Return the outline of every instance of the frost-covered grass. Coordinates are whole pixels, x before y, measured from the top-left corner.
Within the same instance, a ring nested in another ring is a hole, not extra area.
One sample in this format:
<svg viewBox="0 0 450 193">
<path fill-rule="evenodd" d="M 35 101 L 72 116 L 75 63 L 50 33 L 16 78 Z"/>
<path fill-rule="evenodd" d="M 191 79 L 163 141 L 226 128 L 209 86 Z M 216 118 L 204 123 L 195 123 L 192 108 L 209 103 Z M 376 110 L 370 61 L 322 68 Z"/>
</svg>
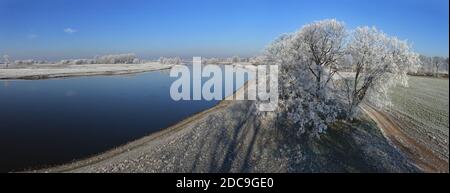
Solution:
<svg viewBox="0 0 450 193">
<path fill-rule="evenodd" d="M 410 76 L 409 79 L 409 87 L 403 87 L 399 86 L 392 90 L 391 94 L 392 104 L 390 110 L 391 114 L 399 119 L 405 127 L 404 129 L 408 134 L 413 136 L 418 139 L 422 143 L 426 145 L 439 154 L 444 158 L 448 160 L 449 150 L 448 152 L 449 138 L 449 79 L 444 79 L 424 77 Z"/>
</svg>

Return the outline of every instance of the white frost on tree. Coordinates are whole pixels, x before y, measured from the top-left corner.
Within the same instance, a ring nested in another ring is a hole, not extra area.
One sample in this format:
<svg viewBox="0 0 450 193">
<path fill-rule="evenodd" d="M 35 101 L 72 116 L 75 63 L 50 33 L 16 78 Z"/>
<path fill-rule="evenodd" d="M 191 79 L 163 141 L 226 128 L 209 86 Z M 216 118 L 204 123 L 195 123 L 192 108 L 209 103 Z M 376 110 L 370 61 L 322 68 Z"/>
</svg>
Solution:
<svg viewBox="0 0 450 193">
<path fill-rule="evenodd" d="M 19 65 L 28 65 L 41 64 L 45 64 L 50 62 L 44 60 L 40 60 L 28 59 L 26 60 L 16 60 L 15 59 L 14 64 Z"/>
<path fill-rule="evenodd" d="M 298 32 L 283 35 L 266 48 L 265 60 L 269 63 L 279 65 L 279 103 L 277 111 L 273 113 L 281 123 L 286 124 L 282 127 L 294 129 L 297 135 L 317 136 L 326 130 L 328 125 L 336 120 L 338 114 L 347 115 L 350 119 L 356 114 L 356 110 L 365 99 L 377 105 L 382 106 L 389 104 L 388 90 L 398 84 L 407 85 L 407 72 L 415 71 L 419 61 L 417 54 L 413 52 L 407 42 L 399 40 L 394 37 L 390 37 L 374 28 L 360 27 L 350 33 L 346 30 L 343 23 L 335 20 L 324 20 L 303 26 Z M 351 34 L 350 38 L 346 37 Z"/>
<path fill-rule="evenodd" d="M 102 56 L 97 58 L 95 61 L 98 64 L 133 64 L 133 63 L 137 57 L 136 58 L 136 54 L 130 53 L 128 54 L 124 54 L 108 55 Z"/>
<path fill-rule="evenodd" d="M 10 62 L 10 59 L 8 55 L 3 55 L 3 60 L 6 66 L 7 69 Z"/>
<path fill-rule="evenodd" d="M 346 34 L 345 25 L 341 22 L 332 19 L 330 20 L 324 20 L 305 25 L 299 32 L 295 34 L 292 40 L 293 48 L 299 53 L 295 53 L 295 55 L 305 58 L 304 64 L 313 76 L 314 81 L 316 85 L 313 87 L 316 97 L 322 98 L 326 97 L 328 86 L 333 77 L 337 71 L 338 65 L 344 54 L 344 50 Z"/>
<path fill-rule="evenodd" d="M 63 60 L 59 61 L 59 64 L 69 65 L 73 65 L 90 64 L 95 64 L 97 63 L 96 60 L 92 59 L 69 59 L 67 60 Z"/>
<path fill-rule="evenodd" d="M 118 54 L 99 56 L 95 56 L 94 59 L 68 59 L 62 60 L 58 62 L 59 64 L 70 65 L 94 64 L 137 64 L 142 62 L 137 58 L 136 54 L 130 53 L 128 54 Z"/>
<path fill-rule="evenodd" d="M 220 61 L 220 59 L 216 58 L 202 58 L 202 64 L 218 64 Z"/>
<path fill-rule="evenodd" d="M 232 59 L 233 60 L 230 62 L 234 63 L 238 63 L 242 61 L 240 59 L 239 56 L 233 56 Z"/>
<path fill-rule="evenodd" d="M 441 67 L 443 67 L 445 63 L 445 58 L 436 56 L 432 58 L 432 63 L 434 76 L 438 77 L 441 69 Z"/>
<path fill-rule="evenodd" d="M 438 76 L 443 73 L 447 73 L 448 75 L 448 57 L 446 58 L 438 56 L 429 57 L 427 56 L 421 55 L 420 57 L 419 55 L 420 61 L 420 67 L 417 72 L 421 75 Z"/>
<path fill-rule="evenodd" d="M 358 27 L 353 33 L 347 48 L 347 52 L 351 58 L 351 60 L 349 68 L 353 71 L 352 76 L 343 77 L 340 81 L 342 90 L 345 94 L 347 110 L 346 110 L 348 118 L 352 119 L 355 115 L 359 105 L 366 99 L 373 104 L 381 107 L 390 104 L 388 93 L 389 89 L 398 84 L 407 85 L 407 72 L 415 70 L 419 61 L 417 54 L 412 51 L 408 43 L 400 40 L 395 37 L 391 37 L 373 27 Z"/>
<path fill-rule="evenodd" d="M 325 132 L 328 124 L 333 122 L 337 116 L 337 108 L 336 101 L 332 99 L 330 94 L 329 83 L 336 72 L 336 66 L 343 54 L 343 48 L 345 36 L 345 29 L 343 24 L 335 20 L 325 20 L 306 25 L 299 31 L 292 34 L 287 34 L 282 36 L 271 44 L 267 49 L 266 57 L 270 64 L 280 64 L 279 83 L 279 107 L 277 112 L 277 116 L 287 127 L 294 128 L 298 136 L 306 134 L 310 136 L 318 137 L 320 133 Z"/>
<path fill-rule="evenodd" d="M 172 58 L 160 57 L 162 58 L 159 58 L 158 62 L 162 64 L 176 64 L 174 65 L 182 64 L 182 61 L 180 57 L 176 57 Z"/>
<path fill-rule="evenodd" d="M 263 54 L 262 56 L 251 57 L 249 60 L 249 64 L 250 63 L 254 65 L 261 65 L 265 64 L 266 58 Z"/>
</svg>

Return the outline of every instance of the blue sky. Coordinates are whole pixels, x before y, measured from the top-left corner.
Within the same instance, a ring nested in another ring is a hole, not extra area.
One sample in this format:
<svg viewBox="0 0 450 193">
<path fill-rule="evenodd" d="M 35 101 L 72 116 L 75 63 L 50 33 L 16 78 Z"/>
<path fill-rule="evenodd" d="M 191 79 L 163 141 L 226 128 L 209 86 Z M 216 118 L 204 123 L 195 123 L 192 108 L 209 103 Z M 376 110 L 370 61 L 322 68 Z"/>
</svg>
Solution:
<svg viewBox="0 0 450 193">
<path fill-rule="evenodd" d="M 160 56 L 216 56 L 220 57 L 236 55 L 251 56 L 260 53 L 264 47 L 280 34 L 295 31 L 305 24 L 319 19 L 334 18 L 345 22 L 349 29 L 362 25 L 375 26 L 387 33 L 410 41 L 417 52 L 427 55 L 449 56 L 449 0 L 311 0 L 307 1 L 293 0 L 126 0 L 0 0 L 0 54 L 7 54 L 14 58 L 20 59 L 29 58 L 54 60 L 64 58 L 83 58 L 110 53 L 126 53 L 133 52 L 144 58 L 156 58 Z"/>
</svg>

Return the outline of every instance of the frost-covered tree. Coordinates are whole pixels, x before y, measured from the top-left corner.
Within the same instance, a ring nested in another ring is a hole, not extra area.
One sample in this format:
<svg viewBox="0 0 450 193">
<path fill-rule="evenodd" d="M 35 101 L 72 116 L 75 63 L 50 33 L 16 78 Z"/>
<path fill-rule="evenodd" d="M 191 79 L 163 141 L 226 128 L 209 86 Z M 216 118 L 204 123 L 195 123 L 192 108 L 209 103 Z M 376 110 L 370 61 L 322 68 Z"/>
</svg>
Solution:
<svg viewBox="0 0 450 193">
<path fill-rule="evenodd" d="M 174 64 L 182 64 L 182 59 L 180 57 L 176 57 L 174 60 Z"/>
<path fill-rule="evenodd" d="M 94 64 L 98 63 L 96 61 L 98 60 L 92 59 L 70 59 L 66 60 L 62 60 L 58 62 L 59 64 L 68 65 L 75 65 L 90 64 Z"/>
<path fill-rule="evenodd" d="M 434 76 L 439 76 L 439 74 L 441 66 L 443 67 L 445 62 L 445 58 L 436 56 L 431 59 L 431 61 L 432 63 Z"/>
<path fill-rule="evenodd" d="M 218 58 L 202 58 L 202 64 L 218 64 L 220 61 Z"/>
<path fill-rule="evenodd" d="M 262 56 L 251 57 L 249 60 L 250 63 L 254 65 L 261 65 L 265 64 L 266 58 L 263 54 Z"/>
<path fill-rule="evenodd" d="M 419 61 L 417 54 L 413 52 L 407 42 L 399 40 L 395 37 L 391 37 L 373 27 L 358 27 L 353 33 L 347 48 L 347 52 L 351 58 L 350 67 L 353 71 L 352 76 L 343 77 L 340 81 L 342 84 L 342 89 L 345 93 L 347 108 L 347 115 L 349 119 L 353 118 L 359 106 L 364 100 L 368 100 L 374 105 L 383 106 L 390 103 L 388 92 L 390 88 L 398 84 L 407 85 L 407 73 L 415 68 Z"/>
<path fill-rule="evenodd" d="M 164 64 L 173 64 L 177 65 L 178 64 L 182 64 L 182 61 L 180 57 L 168 58 L 164 57 L 160 57 L 158 61 L 159 63 Z"/>
<path fill-rule="evenodd" d="M 30 65 L 42 63 L 40 61 L 31 59 L 27 59 L 25 60 L 16 60 L 15 59 L 14 64 L 19 65 Z"/>
<path fill-rule="evenodd" d="M 239 56 L 233 56 L 232 59 L 233 60 L 230 62 L 234 63 L 238 63 L 242 61 L 240 59 Z"/>
<path fill-rule="evenodd" d="M 134 58 L 132 63 L 134 64 L 138 64 L 143 63 L 143 61 L 137 58 Z"/>
<path fill-rule="evenodd" d="M 266 61 L 270 64 L 279 64 L 279 107 L 275 113 L 278 119 L 289 128 L 294 128 L 298 135 L 307 134 L 311 136 L 318 136 L 327 129 L 327 125 L 335 121 L 338 113 L 345 112 L 350 119 L 356 114 L 356 110 L 362 101 L 366 100 L 382 106 L 390 103 L 387 93 L 390 88 L 397 84 L 407 85 L 407 73 L 415 70 L 418 63 L 418 55 L 412 51 L 407 42 L 399 40 L 394 37 L 390 37 L 374 28 L 362 27 L 353 30 L 349 39 L 347 37 L 348 32 L 342 23 L 335 20 L 325 20 L 306 25 L 297 32 L 281 36 L 266 49 Z M 339 71 L 345 71 L 346 76 L 335 77 Z M 332 85 L 331 82 L 338 82 Z"/>
<path fill-rule="evenodd" d="M 6 66 L 7 69 L 10 62 L 10 59 L 8 55 L 3 55 L 3 60 Z"/>
<path fill-rule="evenodd" d="M 129 54 L 125 54 L 109 55 L 101 56 L 96 58 L 95 62 L 98 64 L 132 64 L 135 60 L 133 59 L 137 59 L 136 54 L 130 53 Z"/>
<path fill-rule="evenodd" d="M 305 25 L 298 31 L 292 34 L 287 34 L 282 36 L 271 44 L 267 50 L 266 58 L 269 63 L 280 65 L 279 70 L 279 107 L 277 113 L 278 118 L 290 128 L 294 128 L 298 136 L 305 135 L 314 136 L 318 136 L 326 130 L 328 124 L 333 122 L 337 118 L 338 106 L 335 101 L 331 96 L 329 87 L 329 83 L 336 72 L 338 63 L 344 54 L 343 50 L 345 43 L 346 31 L 343 23 L 335 20 L 324 20 Z"/>
<path fill-rule="evenodd" d="M 444 71 L 448 71 L 448 58 L 437 56 L 432 57 L 421 55 L 420 58 L 420 67 L 418 71 L 421 74 L 428 75 L 432 76 L 431 75 L 437 76 Z"/>
<path fill-rule="evenodd" d="M 420 62 L 420 68 L 418 70 L 419 73 L 428 74 L 428 73 L 431 74 L 433 72 L 432 59 L 431 57 L 423 56 L 425 55 L 421 55 L 419 56 Z"/>
<path fill-rule="evenodd" d="M 137 58 L 136 54 L 131 53 L 127 54 L 116 54 L 112 55 L 96 56 L 92 59 L 68 59 L 62 60 L 58 62 L 59 64 L 70 65 L 94 64 L 137 64 L 141 62 L 142 61 Z"/>
<path fill-rule="evenodd" d="M 447 72 L 447 76 L 449 73 L 449 58 L 448 56 L 445 60 L 444 66 L 444 70 L 448 71 Z"/>
<path fill-rule="evenodd" d="M 294 56 L 298 57 L 302 57 L 305 59 L 304 64 L 314 78 L 315 84 L 315 93 L 316 97 L 322 98 L 326 97 L 326 90 L 330 82 L 337 71 L 339 61 L 341 60 L 344 54 L 343 50 L 345 45 L 346 31 L 344 24 L 334 19 L 329 20 L 324 20 L 316 22 L 303 26 L 303 28 L 293 36 L 291 43 L 293 47 Z"/>
<path fill-rule="evenodd" d="M 330 96 L 329 83 L 336 71 L 336 67 L 338 62 L 343 55 L 343 50 L 345 35 L 345 29 L 343 24 L 335 20 L 325 20 L 306 25 L 299 31 L 292 34 L 287 34 L 283 35 L 271 44 L 267 49 L 266 58 L 269 64 L 279 64 L 279 107 L 276 113 L 279 120 L 289 128 L 293 128 L 298 136 L 306 135 L 318 137 L 320 133 L 325 132 L 328 124 L 333 122 L 337 116 L 338 106 L 335 101 Z"/>
</svg>

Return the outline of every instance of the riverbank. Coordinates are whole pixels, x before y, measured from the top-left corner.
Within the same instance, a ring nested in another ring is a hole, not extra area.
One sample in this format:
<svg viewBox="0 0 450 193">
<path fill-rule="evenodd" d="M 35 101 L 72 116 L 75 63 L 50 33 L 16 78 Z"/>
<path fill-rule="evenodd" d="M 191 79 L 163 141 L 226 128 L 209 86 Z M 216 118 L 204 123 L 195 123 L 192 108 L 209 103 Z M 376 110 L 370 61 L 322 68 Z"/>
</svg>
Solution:
<svg viewBox="0 0 450 193">
<path fill-rule="evenodd" d="M 214 107 L 190 117 L 173 126 L 96 156 L 64 165 L 32 172 L 51 172 L 100 173 L 123 172 L 127 173 L 144 172 L 262 172 L 416 172 L 420 171 L 409 163 L 405 157 L 386 140 L 374 122 L 366 117 L 361 117 L 359 121 L 351 123 L 339 122 L 331 126 L 328 132 L 320 138 L 305 142 L 297 142 L 287 141 L 281 130 L 277 128 L 270 119 L 260 122 L 255 112 L 253 101 L 234 101 L 224 100 Z M 234 94 L 243 94 L 245 89 L 241 88 Z"/>
<path fill-rule="evenodd" d="M 201 166 L 196 166 L 203 163 L 206 158 L 200 155 L 202 149 L 208 149 L 208 153 L 204 152 L 204 156 L 210 157 L 212 148 L 211 144 L 216 144 L 220 143 L 220 136 L 229 138 L 218 132 L 225 132 L 234 128 L 238 128 L 236 125 L 246 121 L 244 116 L 239 116 L 247 113 L 252 102 L 248 101 L 239 101 L 223 100 L 214 107 L 196 114 L 170 127 L 137 140 L 90 158 L 63 165 L 41 170 L 31 171 L 34 172 L 177 172 L 184 172 L 201 171 L 206 172 L 209 167 Z M 176 165 L 167 163 L 176 159 L 177 162 L 183 161 L 194 164 L 195 165 L 181 164 Z M 244 89 L 242 88 L 229 97 L 244 94 Z M 215 119 L 221 119 L 221 121 L 227 121 L 227 124 L 220 122 L 208 124 Z M 220 129 L 220 127 L 225 127 L 228 129 Z M 215 153 L 220 154 L 222 150 Z M 212 139 L 211 136 L 217 136 Z"/>
<path fill-rule="evenodd" d="M 155 62 L 154 63 L 136 64 L 98 64 L 76 65 L 48 65 L 42 64 L 16 68 L 0 69 L 0 80 L 13 79 L 23 79 L 28 80 L 56 78 L 69 77 L 83 76 L 106 75 L 111 75 L 128 74 L 151 71 L 167 69 L 171 68 L 173 65 L 162 64 Z"/>
</svg>

